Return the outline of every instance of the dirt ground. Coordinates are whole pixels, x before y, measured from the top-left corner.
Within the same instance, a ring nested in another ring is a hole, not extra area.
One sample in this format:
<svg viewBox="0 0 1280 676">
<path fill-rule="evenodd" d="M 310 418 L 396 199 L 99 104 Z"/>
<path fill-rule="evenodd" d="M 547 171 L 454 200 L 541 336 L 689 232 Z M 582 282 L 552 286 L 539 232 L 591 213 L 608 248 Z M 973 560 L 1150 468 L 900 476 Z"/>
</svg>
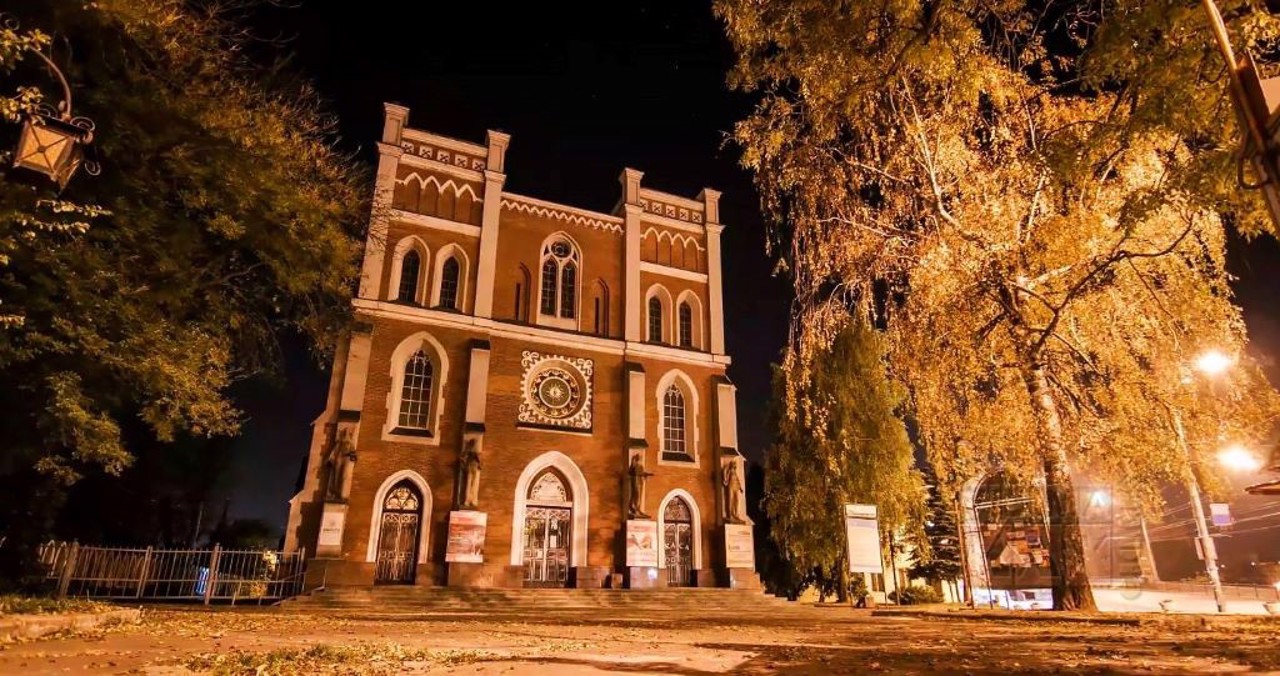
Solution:
<svg viewBox="0 0 1280 676">
<path fill-rule="evenodd" d="M 1218 626 L 1122 626 L 1040 621 L 996 621 L 872 616 L 866 611 L 832 608 L 772 612 L 760 617 L 666 617 L 662 618 L 449 616 L 408 618 L 336 618 L 271 610 L 147 609 L 142 624 L 114 627 L 98 633 L 0 646 L 0 674 L 418 674 L 684 674 L 1030 673 L 1256 673 L 1280 670 L 1280 622 L 1253 620 Z"/>
</svg>

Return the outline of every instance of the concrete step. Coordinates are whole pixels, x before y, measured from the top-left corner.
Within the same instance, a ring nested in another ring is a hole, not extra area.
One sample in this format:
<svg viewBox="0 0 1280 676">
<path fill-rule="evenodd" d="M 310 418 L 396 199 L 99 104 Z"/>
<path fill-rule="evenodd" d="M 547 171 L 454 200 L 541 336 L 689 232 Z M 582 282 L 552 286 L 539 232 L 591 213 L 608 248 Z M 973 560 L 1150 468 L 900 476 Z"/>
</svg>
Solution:
<svg viewBox="0 0 1280 676">
<path fill-rule="evenodd" d="M 567 589 L 465 589 L 432 587 L 338 587 L 322 590 L 284 602 L 281 607 L 299 610 L 385 615 L 442 614 L 490 614 L 500 612 L 531 613 L 553 611 L 559 613 L 588 613 L 603 609 L 617 613 L 660 613 L 666 611 L 686 611 L 721 614 L 752 614 L 795 606 L 783 599 L 757 591 L 709 588 L 693 588 L 641 590 Z"/>
</svg>

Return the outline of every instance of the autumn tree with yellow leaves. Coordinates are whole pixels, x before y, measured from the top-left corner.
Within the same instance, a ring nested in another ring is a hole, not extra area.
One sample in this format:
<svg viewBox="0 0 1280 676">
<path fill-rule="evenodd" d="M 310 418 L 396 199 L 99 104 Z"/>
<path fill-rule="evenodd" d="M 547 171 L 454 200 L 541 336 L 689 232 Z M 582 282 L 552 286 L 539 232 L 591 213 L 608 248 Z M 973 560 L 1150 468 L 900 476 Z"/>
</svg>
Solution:
<svg viewBox="0 0 1280 676">
<path fill-rule="evenodd" d="M 1092 609 L 1094 604 L 1085 568 L 1071 472 L 1082 469 L 1136 490 L 1149 505 L 1160 499 L 1153 486 L 1210 469 L 1200 455 L 1224 440 L 1255 441 L 1268 433 L 1278 396 L 1244 355 L 1245 332 L 1224 265 L 1225 227 L 1256 235 L 1271 227 L 1259 197 L 1238 189 L 1235 123 L 1205 20 L 1194 4 L 1169 0 L 1122 0 L 1114 2 L 721 0 L 715 6 L 738 58 L 729 84 L 759 96 L 758 106 L 733 132 L 772 222 L 770 247 L 794 280 L 797 299 L 786 368 L 789 382 L 804 382 L 850 307 L 859 308 L 883 322 L 892 372 L 906 386 L 930 461 L 943 475 L 965 477 L 1000 468 L 1027 479 L 1042 478 L 1051 523 L 1050 552 L 1055 609 Z M 1280 23 L 1244 2 L 1226 2 L 1232 33 L 1251 46 L 1280 37 Z M 1234 376 L 1210 388 L 1188 373 L 1187 363 L 1208 346 L 1243 356 Z M 1178 419 L 1187 424 L 1189 455 L 1175 440 Z"/>
</svg>

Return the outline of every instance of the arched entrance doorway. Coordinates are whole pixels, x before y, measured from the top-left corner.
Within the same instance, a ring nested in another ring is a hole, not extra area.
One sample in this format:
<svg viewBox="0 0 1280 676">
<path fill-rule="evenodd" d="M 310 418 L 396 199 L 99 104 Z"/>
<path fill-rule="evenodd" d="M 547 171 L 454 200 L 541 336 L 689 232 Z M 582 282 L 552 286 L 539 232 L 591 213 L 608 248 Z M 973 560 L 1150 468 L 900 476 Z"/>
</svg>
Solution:
<svg viewBox="0 0 1280 676">
<path fill-rule="evenodd" d="M 973 499 L 973 511 L 988 590 L 975 589 L 975 601 L 979 595 L 989 595 L 986 602 L 1012 607 L 1037 607 L 1048 596 L 1052 581 L 1049 558 L 1049 535 L 1043 504 L 1042 488 L 1035 484 L 1017 480 L 1002 471 L 983 477 L 976 488 Z"/>
<path fill-rule="evenodd" d="M 414 483 L 405 478 L 394 486 L 386 494 L 381 506 L 381 514 L 375 568 L 375 582 L 382 584 L 413 584 L 418 556 L 418 547 L 422 525 L 422 494 Z"/>
<path fill-rule="evenodd" d="M 694 569 L 693 552 L 693 521 L 690 508 L 687 502 L 681 497 L 674 497 L 666 505 L 663 511 L 663 541 L 664 563 L 667 575 L 667 585 L 671 587 L 691 586 L 692 581 L 692 573 Z"/>
<path fill-rule="evenodd" d="M 571 532 L 573 520 L 573 496 L 566 479 L 554 469 L 546 468 L 531 482 L 525 501 L 522 564 L 525 570 L 524 585 L 530 587 L 563 587 L 567 585 L 569 569 L 571 565 Z"/>
</svg>

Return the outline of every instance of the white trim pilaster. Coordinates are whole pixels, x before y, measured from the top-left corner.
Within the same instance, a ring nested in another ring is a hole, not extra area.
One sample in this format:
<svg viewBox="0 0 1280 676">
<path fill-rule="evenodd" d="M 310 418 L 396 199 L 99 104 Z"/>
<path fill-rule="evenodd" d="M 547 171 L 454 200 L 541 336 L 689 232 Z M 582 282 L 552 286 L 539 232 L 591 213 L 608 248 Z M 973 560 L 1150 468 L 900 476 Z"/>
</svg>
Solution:
<svg viewBox="0 0 1280 676">
<path fill-rule="evenodd" d="M 470 356 L 469 372 L 465 418 L 465 423 L 483 425 L 485 421 L 490 360 L 490 351 L 488 341 L 473 341 Z"/>
<path fill-rule="evenodd" d="M 475 315 L 487 318 L 492 317 L 493 295 L 495 281 L 502 193 L 505 182 L 505 155 L 511 136 L 491 129 L 488 133 L 488 143 L 485 175 L 485 182 L 475 295 L 473 310 Z"/>
<path fill-rule="evenodd" d="M 708 307 L 710 320 L 710 351 L 717 355 L 725 354 L 721 255 L 721 243 L 720 236 L 724 226 L 717 224 L 707 224 Z"/>
<path fill-rule="evenodd" d="M 624 336 L 627 341 L 642 341 L 642 330 L 643 299 L 640 286 L 640 264 L 643 208 L 639 204 L 643 172 L 628 168 L 621 173 L 620 180 L 623 189 L 625 250 L 624 271 L 625 284 L 624 309 L 625 318 L 624 327 Z"/>
</svg>

